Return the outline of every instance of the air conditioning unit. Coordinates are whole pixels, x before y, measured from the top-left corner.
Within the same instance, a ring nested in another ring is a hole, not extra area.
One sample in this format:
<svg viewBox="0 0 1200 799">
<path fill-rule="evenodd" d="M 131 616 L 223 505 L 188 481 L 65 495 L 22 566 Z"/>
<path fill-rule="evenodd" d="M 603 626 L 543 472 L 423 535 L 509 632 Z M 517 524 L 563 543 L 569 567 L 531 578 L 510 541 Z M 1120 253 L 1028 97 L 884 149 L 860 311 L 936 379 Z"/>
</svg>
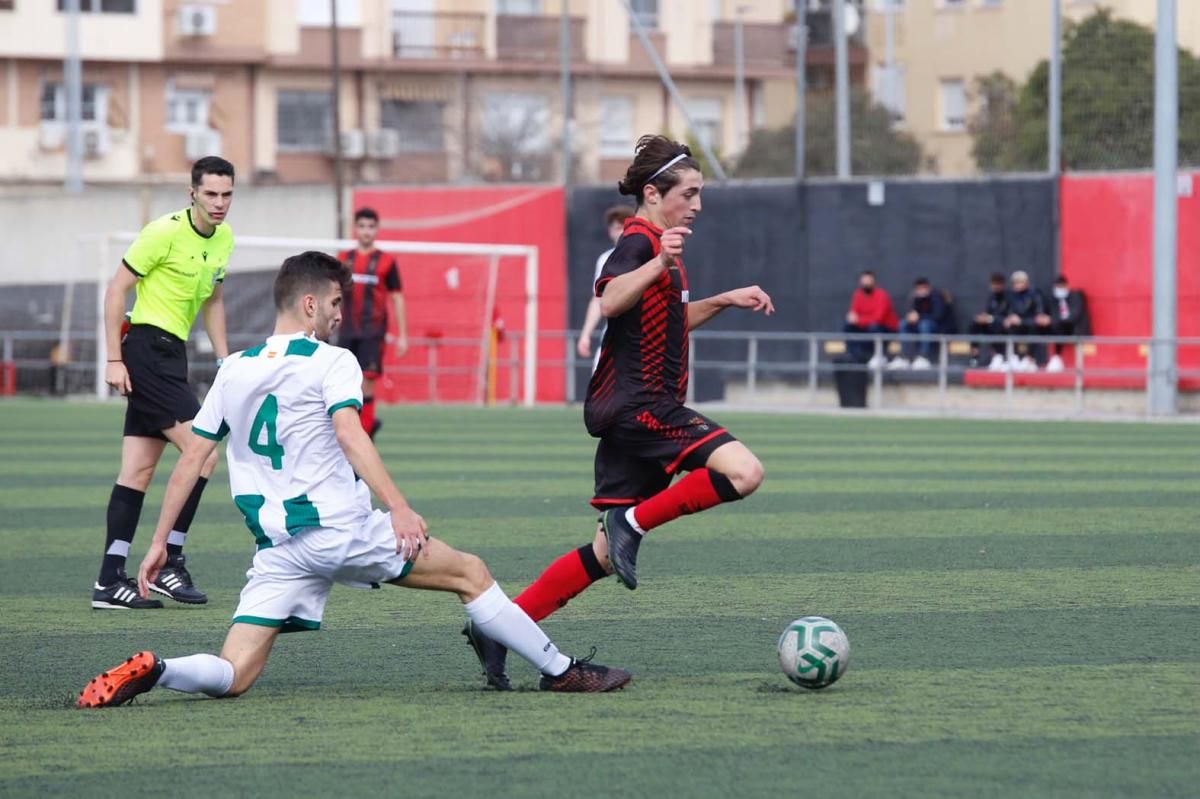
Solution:
<svg viewBox="0 0 1200 799">
<path fill-rule="evenodd" d="M 179 34 L 183 36 L 213 36 L 216 32 L 216 7 L 201 5 L 183 5 L 177 11 L 177 29 Z"/>
<path fill-rule="evenodd" d="M 221 134 L 214 130 L 200 130 L 190 131 L 185 134 L 185 154 L 188 160 L 193 161 L 209 155 L 219 155 L 221 151 Z"/>
<path fill-rule="evenodd" d="M 108 153 L 111 143 L 108 127 L 89 127 L 82 130 L 82 148 L 84 157 L 94 159 L 102 157 Z"/>
<path fill-rule="evenodd" d="M 343 158 L 356 159 L 364 158 L 366 154 L 366 136 L 364 131 L 358 129 L 340 130 L 340 150 Z M 337 155 L 331 144 L 327 151 L 332 155 Z"/>
<path fill-rule="evenodd" d="M 388 159 L 397 157 L 400 151 L 401 139 L 399 130 L 385 128 L 368 133 L 367 146 L 367 153 L 370 158 L 381 159 Z"/>
<path fill-rule="evenodd" d="M 65 127 L 63 124 L 54 122 L 42 122 L 39 131 L 39 145 L 42 150 L 58 150 L 64 147 L 65 141 Z"/>
</svg>

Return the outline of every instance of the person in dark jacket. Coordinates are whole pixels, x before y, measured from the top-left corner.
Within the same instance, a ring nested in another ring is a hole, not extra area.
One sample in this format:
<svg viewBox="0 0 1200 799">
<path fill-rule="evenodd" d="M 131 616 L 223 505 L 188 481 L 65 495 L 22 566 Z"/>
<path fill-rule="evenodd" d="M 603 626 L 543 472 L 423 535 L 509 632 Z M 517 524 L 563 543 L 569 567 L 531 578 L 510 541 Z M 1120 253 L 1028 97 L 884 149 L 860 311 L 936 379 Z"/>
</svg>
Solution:
<svg viewBox="0 0 1200 799">
<path fill-rule="evenodd" d="M 1008 314 L 1008 304 L 1007 281 L 1002 273 L 997 272 L 990 275 L 988 300 L 985 309 L 974 316 L 969 332 L 973 335 L 990 335 L 997 336 L 1003 334 L 1003 321 Z M 993 354 L 988 368 L 994 371 L 1003 370 L 1006 365 L 1003 343 L 997 341 L 988 345 Z M 980 356 L 983 347 L 978 343 L 971 343 L 971 365 L 976 366 L 981 365 Z"/>
<path fill-rule="evenodd" d="M 1049 302 L 1046 312 L 1035 319 L 1035 323 L 1040 332 L 1053 337 L 1085 335 L 1090 334 L 1085 294 L 1081 291 L 1072 289 L 1065 275 L 1059 275 L 1054 282 L 1053 295 Z M 1055 342 L 1050 345 L 1053 353 L 1046 365 L 1047 372 L 1061 372 L 1065 368 L 1061 355 L 1064 344 Z"/>
<path fill-rule="evenodd" d="M 1026 272 L 1018 270 L 1011 275 L 1011 288 L 1008 301 L 1009 305 L 1008 314 L 1004 319 L 1002 325 L 1004 333 L 1013 336 L 1027 336 L 1038 333 L 1037 319 L 1046 315 L 1047 307 L 1044 297 L 1039 290 L 1032 286 Z M 1045 364 L 1045 345 L 1020 343 L 1014 349 L 1013 361 L 1008 366 L 1017 371 L 1036 371 L 1039 365 Z"/>
<path fill-rule="evenodd" d="M 909 309 L 899 327 L 900 334 L 935 334 L 948 332 L 949 326 L 947 322 L 950 310 L 941 291 L 934 290 L 928 278 L 920 277 L 915 280 Z M 937 342 L 928 340 L 903 340 L 901 354 L 890 362 L 888 369 L 902 369 L 911 367 L 915 370 L 922 370 L 931 368 Z"/>
</svg>

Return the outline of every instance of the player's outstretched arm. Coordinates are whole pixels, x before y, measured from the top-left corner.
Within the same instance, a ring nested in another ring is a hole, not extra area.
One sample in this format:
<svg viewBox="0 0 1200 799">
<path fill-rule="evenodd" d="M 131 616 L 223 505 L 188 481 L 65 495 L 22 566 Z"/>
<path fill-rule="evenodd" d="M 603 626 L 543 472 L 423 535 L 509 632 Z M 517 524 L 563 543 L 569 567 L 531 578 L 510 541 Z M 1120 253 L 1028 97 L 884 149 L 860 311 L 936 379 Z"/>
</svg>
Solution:
<svg viewBox="0 0 1200 799">
<path fill-rule="evenodd" d="M 180 456 L 168 482 L 159 518 L 152 541 L 139 569 L 139 591 L 143 598 L 148 598 L 148 585 L 155 580 L 166 561 L 166 543 L 171 529 L 198 480 L 204 464 L 217 446 L 217 442 L 197 435 L 189 430 Z"/>
<path fill-rule="evenodd" d="M 732 290 L 688 304 L 688 323 L 690 329 L 695 329 L 704 324 L 726 308 L 732 307 L 743 308 L 755 311 L 762 311 L 767 315 L 771 315 L 775 309 L 770 296 L 757 285 L 753 285 Z"/>
<path fill-rule="evenodd" d="M 206 329 L 213 348 L 215 357 L 222 359 L 227 358 L 229 354 L 225 308 L 223 300 L 223 283 L 217 283 L 212 294 L 204 304 L 202 310 Z"/>
<path fill-rule="evenodd" d="M 397 552 L 415 553 L 420 551 L 426 538 L 426 525 L 422 517 L 411 508 L 388 474 L 383 462 L 368 435 L 363 429 L 357 410 L 347 406 L 334 411 L 332 420 L 338 442 L 355 471 L 377 497 L 390 511 L 393 527 L 397 540 Z"/>
</svg>

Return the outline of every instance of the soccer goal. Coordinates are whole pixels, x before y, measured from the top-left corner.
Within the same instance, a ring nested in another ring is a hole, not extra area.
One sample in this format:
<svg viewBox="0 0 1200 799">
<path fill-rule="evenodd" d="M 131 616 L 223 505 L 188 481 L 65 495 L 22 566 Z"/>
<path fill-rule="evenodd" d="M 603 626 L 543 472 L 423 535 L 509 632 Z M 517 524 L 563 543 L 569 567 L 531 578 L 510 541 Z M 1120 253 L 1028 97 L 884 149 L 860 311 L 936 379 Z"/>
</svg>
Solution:
<svg viewBox="0 0 1200 799">
<path fill-rule="evenodd" d="M 381 401 L 395 401 L 480 404 L 492 399 L 532 406 L 537 400 L 538 326 L 538 247 L 528 245 L 378 240 L 375 246 L 396 256 L 401 275 L 406 308 L 409 352 L 400 358 L 390 342 L 386 348 L 384 375 L 376 389 Z M 332 254 L 356 247 L 354 239 L 290 238 L 235 236 L 235 248 L 228 267 L 224 295 L 230 346 L 234 352 L 261 340 L 271 332 L 274 314 L 272 287 L 277 268 L 287 256 L 312 249 Z M 103 303 L 105 286 L 136 233 L 115 233 L 86 242 L 97 258 L 99 279 L 96 301 L 96 394 L 104 398 L 110 394 L 103 377 L 107 355 L 104 342 Z M 200 316 L 192 332 L 193 352 L 206 353 L 210 347 Z M 505 358 L 516 381 L 497 380 L 497 360 Z M 508 339 L 502 353 L 496 344 L 500 329 Z"/>
</svg>

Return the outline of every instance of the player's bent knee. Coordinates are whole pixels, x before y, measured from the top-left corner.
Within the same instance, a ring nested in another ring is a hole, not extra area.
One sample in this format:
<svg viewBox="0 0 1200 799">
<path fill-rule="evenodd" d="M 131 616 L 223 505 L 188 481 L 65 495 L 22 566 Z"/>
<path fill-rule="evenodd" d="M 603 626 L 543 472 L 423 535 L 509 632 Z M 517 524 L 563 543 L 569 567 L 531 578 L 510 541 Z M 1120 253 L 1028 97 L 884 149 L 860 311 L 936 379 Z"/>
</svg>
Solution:
<svg viewBox="0 0 1200 799">
<path fill-rule="evenodd" d="M 460 553 L 461 559 L 461 574 L 465 591 L 460 591 L 460 593 L 477 596 L 487 590 L 494 581 L 487 566 L 481 558 L 471 553 Z"/>
<path fill-rule="evenodd" d="M 748 450 L 732 464 L 726 475 L 740 497 L 744 498 L 755 492 L 764 480 L 764 470 L 760 461 Z"/>
</svg>

